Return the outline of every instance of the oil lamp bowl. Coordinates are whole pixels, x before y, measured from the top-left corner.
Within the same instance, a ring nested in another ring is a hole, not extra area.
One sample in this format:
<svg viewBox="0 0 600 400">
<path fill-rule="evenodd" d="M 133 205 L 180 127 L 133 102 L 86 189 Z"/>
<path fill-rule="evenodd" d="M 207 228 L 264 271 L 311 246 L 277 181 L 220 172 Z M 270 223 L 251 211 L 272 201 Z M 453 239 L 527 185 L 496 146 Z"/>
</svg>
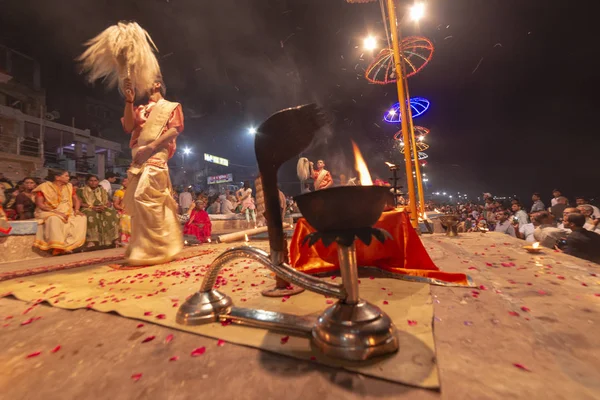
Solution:
<svg viewBox="0 0 600 400">
<path fill-rule="evenodd" d="M 381 186 L 340 186 L 316 191 L 300 195 L 294 198 L 303 216 L 311 226 L 320 232 L 334 232 L 358 230 L 362 228 L 373 227 L 383 212 L 389 197 L 389 187 Z"/>
</svg>

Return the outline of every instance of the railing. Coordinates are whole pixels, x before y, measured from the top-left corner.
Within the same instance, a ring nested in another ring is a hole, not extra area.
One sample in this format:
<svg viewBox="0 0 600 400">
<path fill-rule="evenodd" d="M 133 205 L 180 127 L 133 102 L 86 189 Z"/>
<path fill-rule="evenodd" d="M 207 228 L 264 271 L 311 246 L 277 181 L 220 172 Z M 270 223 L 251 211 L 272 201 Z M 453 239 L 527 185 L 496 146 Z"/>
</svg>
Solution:
<svg viewBox="0 0 600 400">
<path fill-rule="evenodd" d="M 5 134 L 0 136 L 0 152 L 8 153 L 18 155 L 38 158 L 42 158 L 42 149 L 43 147 L 38 139 L 29 137 L 23 138 Z"/>
</svg>

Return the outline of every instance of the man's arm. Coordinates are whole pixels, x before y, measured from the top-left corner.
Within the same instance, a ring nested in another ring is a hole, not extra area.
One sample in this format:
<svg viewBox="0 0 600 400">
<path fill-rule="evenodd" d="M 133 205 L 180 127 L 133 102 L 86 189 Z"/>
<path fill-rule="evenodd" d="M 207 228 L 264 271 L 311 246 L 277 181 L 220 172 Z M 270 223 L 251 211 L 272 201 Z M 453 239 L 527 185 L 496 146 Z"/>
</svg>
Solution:
<svg viewBox="0 0 600 400">
<path fill-rule="evenodd" d="M 125 104 L 123 118 L 123 127 L 126 132 L 130 133 L 134 130 L 135 126 L 135 113 L 133 104 L 135 99 L 135 92 L 132 85 L 131 80 L 128 78 L 124 80 L 125 91 L 124 91 L 126 103 Z"/>
</svg>

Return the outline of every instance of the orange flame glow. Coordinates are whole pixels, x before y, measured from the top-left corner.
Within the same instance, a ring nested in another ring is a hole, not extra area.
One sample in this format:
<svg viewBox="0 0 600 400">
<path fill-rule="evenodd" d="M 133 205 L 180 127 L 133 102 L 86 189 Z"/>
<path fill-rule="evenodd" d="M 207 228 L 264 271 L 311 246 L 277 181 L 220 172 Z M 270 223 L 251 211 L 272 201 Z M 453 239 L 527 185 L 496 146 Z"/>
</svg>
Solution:
<svg viewBox="0 0 600 400">
<path fill-rule="evenodd" d="M 532 247 L 537 249 L 540 245 L 540 243 L 538 242 L 536 242 L 532 244 Z"/>
<path fill-rule="evenodd" d="M 371 177 L 366 164 L 359 149 L 354 141 L 352 141 L 353 150 L 355 158 L 355 168 L 359 175 L 360 184 L 363 186 L 372 186 L 373 184 Z"/>
</svg>

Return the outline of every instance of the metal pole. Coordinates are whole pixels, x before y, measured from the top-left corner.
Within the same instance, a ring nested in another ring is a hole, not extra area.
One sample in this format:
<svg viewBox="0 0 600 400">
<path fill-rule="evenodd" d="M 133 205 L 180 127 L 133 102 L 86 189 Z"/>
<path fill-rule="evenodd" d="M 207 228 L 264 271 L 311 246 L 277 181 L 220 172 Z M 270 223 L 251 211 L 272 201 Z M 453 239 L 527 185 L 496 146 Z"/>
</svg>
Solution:
<svg viewBox="0 0 600 400">
<path fill-rule="evenodd" d="M 410 219 L 412 225 L 415 230 L 418 226 L 418 216 L 416 204 L 415 187 L 412 172 L 412 166 L 410 144 L 410 137 L 407 98 L 404 82 L 400 51 L 399 45 L 401 38 L 400 28 L 397 21 L 395 6 L 393 0 L 387 0 L 388 12 L 393 46 L 397 88 L 400 109 L 403 140 L 405 144 L 404 149 L 405 162 L 409 200 Z"/>
<path fill-rule="evenodd" d="M 412 150 L 415 160 L 415 173 L 417 180 L 417 187 L 419 202 L 419 213 L 422 218 L 425 214 L 425 206 L 423 186 L 422 178 L 416 145 L 412 115 L 412 109 L 409 105 L 408 110 L 409 122 Z M 405 82 L 405 86 L 407 97 L 407 101 L 410 102 L 410 96 L 407 81 L 406 75 L 403 74 Z"/>
</svg>

